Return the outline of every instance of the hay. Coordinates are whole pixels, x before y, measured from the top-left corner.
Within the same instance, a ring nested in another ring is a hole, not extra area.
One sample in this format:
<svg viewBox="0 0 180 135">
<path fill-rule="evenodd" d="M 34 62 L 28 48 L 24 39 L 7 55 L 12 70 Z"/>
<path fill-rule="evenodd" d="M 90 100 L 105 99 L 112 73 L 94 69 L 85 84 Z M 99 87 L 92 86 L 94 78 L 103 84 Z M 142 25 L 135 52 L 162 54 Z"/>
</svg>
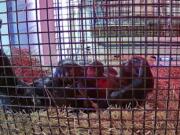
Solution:
<svg viewBox="0 0 180 135">
<path fill-rule="evenodd" d="M 177 125 L 176 123 L 176 119 L 167 119 L 167 115 L 166 111 L 157 110 L 153 110 L 150 106 L 146 105 L 146 111 L 142 108 L 129 109 L 125 110 L 121 110 L 121 108 L 109 108 L 105 111 L 102 111 L 94 113 L 87 114 L 80 112 L 78 116 L 74 113 L 68 113 L 68 117 L 65 108 L 64 110 L 58 109 L 59 110 L 53 109 L 48 109 L 48 111 L 35 112 L 30 114 L 22 114 L 18 113 L 14 114 L 10 113 L 6 115 L 1 111 L 0 120 L 1 124 L 0 125 L 1 129 L 3 135 L 8 135 L 8 130 L 13 134 L 17 134 L 19 135 L 27 133 L 29 135 L 33 134 L 40 135 L 54 134 L 53 135 L 59 134 L 66 135 L 70 134 L 77 135 L 86 135 L 91 134 L 96 135 L 100 134 L 107 135 L 111 134 L 116 135 L 122 134 L 125 135 L 129 135 L 133 133 L 139 135 L 143 134 L 148 135 L 156 134 L 158 135 L 165 134 L 165 130 L 167 130 L 167 135 L 175 135 L 175 130 Z M 175 118 L 177 117 L 177 112 L 173 112 L 176 114 Z"/>
</svg>

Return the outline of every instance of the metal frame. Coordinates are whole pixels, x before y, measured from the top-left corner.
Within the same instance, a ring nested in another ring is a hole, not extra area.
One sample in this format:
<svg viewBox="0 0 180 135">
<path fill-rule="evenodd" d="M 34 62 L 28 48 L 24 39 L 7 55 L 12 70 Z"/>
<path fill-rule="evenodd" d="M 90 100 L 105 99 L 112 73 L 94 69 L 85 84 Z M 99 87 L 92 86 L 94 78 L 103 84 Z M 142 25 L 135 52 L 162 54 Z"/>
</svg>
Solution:
<svg viewBox="0 0 180 135">
<path fill-rule="evenodd" d="M 179 118 L 180 78 L 180 18 L 179 1 L 175 0 L 112 0 L 22 0 L 1 0 L 0 5 L 6 6 L 6 11 L 0 11 L 0 18 L 5 15 L 7 21 L 0 20 L 1 37 L 0 38 L 1 45 L 0 64 L 0 77 L 4 82 L 0 88 L 0 133 L 5 134 L 48 134 L 52 135 L 59 134 L 122 134 L 145 134 L 180 134 Z M 123 97 L 127 98 L 129 103 L 135 104 L 135 106 L 125 107 Z M 3 42 L 6 37 L 8 37 L 9 45 Z M 98 74 L 90 76 L 91 69 Z M 104 72 L 103 75 L 99 75 L 103 67 Z M 16 74 L 9 74 L 11 69 Z M 8 46 L 9 52 L 3 50 Z M 139 97 L 137 90 L 142 90 L 138 93 L 143 97 Z M 155 86 L 148 87 L 150 83 Z M 11 85 L 9 80 L 14 81 Z M 151 82 L 153 77 L 154 85 Z"/>
</svg>

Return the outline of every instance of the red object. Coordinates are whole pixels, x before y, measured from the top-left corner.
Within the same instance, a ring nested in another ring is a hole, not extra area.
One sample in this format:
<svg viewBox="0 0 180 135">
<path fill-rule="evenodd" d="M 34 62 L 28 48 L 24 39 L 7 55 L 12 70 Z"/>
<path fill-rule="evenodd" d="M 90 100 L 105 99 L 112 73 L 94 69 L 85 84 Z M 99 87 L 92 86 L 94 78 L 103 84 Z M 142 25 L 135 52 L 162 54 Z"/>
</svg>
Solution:
<svg viewBox="0 0 180 135">
<path fill-rule="evenodd" d="M 111 90 L 115 90 L 120 87 L 120 83 L 118 78 L 114 77 L 107 77 L 109 78 L 105 78 L 99 79 L 97 81 L 97 86 L 99 89 L 99 97 L 104 98 L 106 98 L 106 90 L 111 91 Z"/>
<path fill-rule="evenodd" d="M 11 60 L 13 68 L 13 69 L 15 73 L 18 78 L 19 79 L 23 81 L 28 83 L 32 83 L 33 81 L 34 80 L 46 75 L 46 72 L 42 70 L 40 66 L 41 66 L 41 65 L 38 59 L 30 55 L 29 49 L 20 48 L 22 49 L 12 47 L 11 49 L 12 51 L 12 55 Z"/>
<path fill-rule="evenodd" d="M 99 79 L 97 79 L 97 82 L 98 83 L 93 85 L 98 89 L 100 99 L 101 98 L 106 98 L 106 90 L 112 90 L 112 88 L 117 88 L 119 87 L 119 83 L 118 78 L 114 77 L 117 75 L 117 71 L 114 68 L 110 67 L 106 67 L 105 71 L 104 69 L 104 65 L 99 61 L 95 61 L 93 62 L 88 66 L 87 71 L 87 77 L 94 77 L 94 79 L 97 77 L 103 77 Z M 96 81 L 94 82 L 95 84 L 96 82 Z"/>
<path fill-rule="evenodd" d="M 108 86 L 108 82 L 107 79 L 100 79 L 98 80 L 97 81 L 97 87 L 100 88 L 99 91 L 99 97 L 105 97 L 106 95 L 106 88 L 110 87 Z"/>
</svg>

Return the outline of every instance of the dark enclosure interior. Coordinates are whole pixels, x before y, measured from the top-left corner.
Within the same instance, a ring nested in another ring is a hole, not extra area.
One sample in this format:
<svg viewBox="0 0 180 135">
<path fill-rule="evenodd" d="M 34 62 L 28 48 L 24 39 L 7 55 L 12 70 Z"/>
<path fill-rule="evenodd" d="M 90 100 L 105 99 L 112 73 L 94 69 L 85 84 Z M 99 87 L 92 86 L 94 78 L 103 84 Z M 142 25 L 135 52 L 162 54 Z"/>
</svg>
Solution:
<svg viewBox="0 0 180 135">
<path fill-rule="evenodd" d="M 180 53 L 180 1 L 176 0 L 1 0 L 0 5 L 0 94 L 0 134 L 5 135 L 27 135 L 31 134 L 36 135 L 46 134 L 51 135 L 66 135 L 70 134 L 79 135 L 99 135 L 176 135 L 180 134 L 180 126 L 179 122 L 180 118 Z"/>
</svg>

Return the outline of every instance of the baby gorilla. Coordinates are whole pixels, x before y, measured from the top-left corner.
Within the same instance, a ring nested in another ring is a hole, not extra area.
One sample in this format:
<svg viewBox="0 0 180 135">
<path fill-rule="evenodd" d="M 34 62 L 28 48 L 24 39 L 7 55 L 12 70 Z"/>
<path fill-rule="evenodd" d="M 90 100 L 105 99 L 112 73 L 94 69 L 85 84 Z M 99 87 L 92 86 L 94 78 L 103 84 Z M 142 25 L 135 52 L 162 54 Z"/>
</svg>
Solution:
<svg viewBox="0 0 180 135">
<path fill-rule="evenodd" d="M 133 58 L 127 61 L 126 63 L 122 64 L 121 68 L 120 79 L 125 83 L 121 84 L 120 90 L 114 91 L 110 94 L 110 99 L 116 99 L 115 103 L 124 107 L 128 105 L 132 106 L 130 107 L 135 107 L 135 106 L 143 103 L 148 93 L 153 90 L 154 86 L 154 81 L 152 73 L 150 67 L 148 63 L 144 58 L 140 57 L 133 57 Z"/>
</svg>

